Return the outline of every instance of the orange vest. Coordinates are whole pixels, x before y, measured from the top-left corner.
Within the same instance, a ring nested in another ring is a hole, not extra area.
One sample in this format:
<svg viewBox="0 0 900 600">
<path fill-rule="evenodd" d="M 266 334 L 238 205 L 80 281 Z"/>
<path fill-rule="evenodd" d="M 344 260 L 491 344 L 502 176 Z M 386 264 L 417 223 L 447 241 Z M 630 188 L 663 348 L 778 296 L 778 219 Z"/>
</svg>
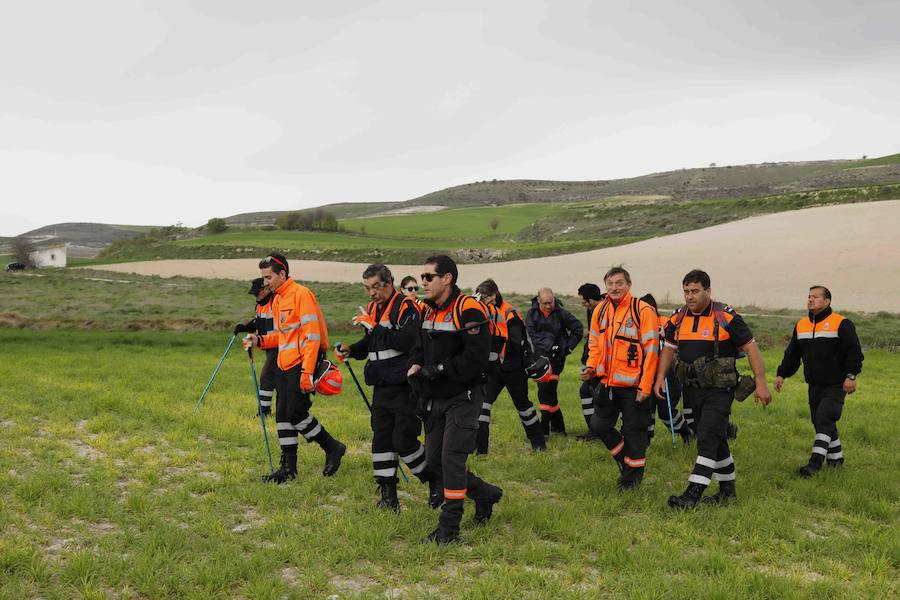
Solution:
<svg viewBox="0 0 900 600">
<path fill-rule="evenodd" d="M 626 294 L 616 307 L 610 300 L 605 300 L 593 310 L 590 324 L 588 366 L 594 369 L 596 374 L 607 387 L 637 387 L 643 394 L 651 393 L 659 357 L 659 321 L 655 310 L 645 302 Z"/>
<path fill-rule="evenodd" d="M 272 306 L 275 331 L 259 338 L 259 347 L 265 349 L 278 348 L 277 364 L 281 370 L 286 371 L 302 363 L 302 372 L 313 374 L 319 357 L 320 348 L 328 348 L 327 328 L 324 317 L 313 293 L 307 288 L 289 278 L 276 291 Z"/>
<path fill-rule="evenodd" d="M 799 320 L 796 326 L 797 340 L 809 340 L 823 338 L 838 338 L 838 332 L 841 322 L 846 319 L 842 315 L 832 312 L 827 318 L 822 321 L 813 323 L 810 319 L 808 315 Z"/>
</svg>

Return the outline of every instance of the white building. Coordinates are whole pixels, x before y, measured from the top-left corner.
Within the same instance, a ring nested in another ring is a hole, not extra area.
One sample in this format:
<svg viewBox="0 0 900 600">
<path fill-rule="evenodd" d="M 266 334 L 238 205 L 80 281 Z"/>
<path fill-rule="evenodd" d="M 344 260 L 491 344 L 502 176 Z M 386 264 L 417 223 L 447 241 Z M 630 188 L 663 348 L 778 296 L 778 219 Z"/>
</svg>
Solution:
<svg viewBox="0 0 900 600">
<path fill-rule="evenodd" d="M 67 244 L 57 244 L 55 245 L 39 246 L 36 250 L 32 252 L 30 256 L 36 267 L 40 268 L 45 267 L 66 267 L 67 261 Z"/>
</svg>

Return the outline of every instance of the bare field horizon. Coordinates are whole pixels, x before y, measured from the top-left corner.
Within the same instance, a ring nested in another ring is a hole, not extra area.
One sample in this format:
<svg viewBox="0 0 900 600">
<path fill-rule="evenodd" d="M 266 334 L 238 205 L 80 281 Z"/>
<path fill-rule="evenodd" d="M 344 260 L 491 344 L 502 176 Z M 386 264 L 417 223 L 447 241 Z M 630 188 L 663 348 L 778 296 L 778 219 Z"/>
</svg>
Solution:
<svg viewBox="0 0 900 600">
<path fill-rule="evenodd" d="M 459 285 L 470 289 L 489 276 L 495 279 L 503 292 L 531 294 L 546 286 L 565 294 L 574 294 L 578 286 L 587 281 L 599 282 L 610 265 L 622 264 L 632 273 L 635 293 L 653 293 L 662 303 L 678 303 L 681 298 L 681 276 L 691 268 L 702 268 L 710 274 L 716 299 L 738 306 L 754 306 L 767 309 L 794 309 L 804 305 L 809 285 L 824 284 L 832 290 L 835 310 L 900 312 L 900 200 L 828 206 L 764 215 L 687 232 L 599 250 L 514 261 L 460 265 Z M 248 259 L 203 259 L 150 261 L 103 265 L 104 270 L 170 277 L 179 276 L 249 280 L 257 275 L 258 258 Z M 302 281 L 358 283 L 365 264 L 328 261 L 292 260 L 291 274 Z M 397 280 L 408 274 L 418 275 L 421 265 L 389 265 Z"/>
</svg>

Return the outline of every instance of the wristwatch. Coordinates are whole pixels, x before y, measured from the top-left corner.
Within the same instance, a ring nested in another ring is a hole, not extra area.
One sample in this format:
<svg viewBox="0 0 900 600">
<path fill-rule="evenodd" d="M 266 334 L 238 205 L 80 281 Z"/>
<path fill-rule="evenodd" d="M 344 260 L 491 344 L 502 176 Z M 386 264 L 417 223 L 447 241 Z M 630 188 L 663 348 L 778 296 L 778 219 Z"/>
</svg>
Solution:
<svg viewBox="0 0 900 600">
<path fill-rule="evenodd" d="M 856 375 L 847 373 L 846 378 L 852 381 L 855 381 L 857 377 Z"/>
</svg>

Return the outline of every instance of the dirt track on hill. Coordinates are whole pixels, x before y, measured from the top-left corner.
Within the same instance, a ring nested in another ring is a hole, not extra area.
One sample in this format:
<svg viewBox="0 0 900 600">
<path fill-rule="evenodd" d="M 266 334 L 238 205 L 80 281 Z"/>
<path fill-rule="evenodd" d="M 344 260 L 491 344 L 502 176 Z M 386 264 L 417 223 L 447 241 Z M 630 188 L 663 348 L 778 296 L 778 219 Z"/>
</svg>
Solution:
<svg viewBox="0 0 900 600">
<path fill-rule="evenodd" d="M 765 215 L 685 233 L 647 240 L 628 245 L 574 254 L 486 264 L 460 265 L 460 285 L 471 288 L 487 277 L 494 277 L 502 291 L 530 294 L 545 285 L 566 294 L 574 294 L 579 285 L 587 281 L 599 282 L 608 266 L 621 263 L 632 273 L 634 293 L 652 292 L 661 302 L 678 302 L 681 298 L 681 277 L 691 268 L 702 268 L 711 275 L 715 297 L 734 305 L 797 309 L 804 307 L 809 284 L 824 284 L 832 290 L 835 310 L 900 312 L 900 200 L 842 205 Z M 126 263 L 99 267 L 105 270 L 169 277 L 176 275 L 250 280 L 257 275 L 257 259 L 228 259 L 224 260 L 172 260 Z M 290 262 L 292 273 L 301 280 L 359 283 L 364 264 L 298 260 Z M 389 265 L 398 280 L 406 274 L 420 274 L 421 265 Z"/>
</svg>

